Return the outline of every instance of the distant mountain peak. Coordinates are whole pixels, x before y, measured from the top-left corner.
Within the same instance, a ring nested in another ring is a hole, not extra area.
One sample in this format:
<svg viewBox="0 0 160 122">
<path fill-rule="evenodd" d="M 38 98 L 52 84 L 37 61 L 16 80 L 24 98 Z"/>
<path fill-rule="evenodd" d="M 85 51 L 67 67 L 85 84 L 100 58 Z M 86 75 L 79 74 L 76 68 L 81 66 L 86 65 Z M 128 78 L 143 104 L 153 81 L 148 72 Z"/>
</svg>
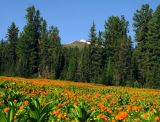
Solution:
<svg viewBox="0 0 160 122">
<path fill-rule="evenodd" d="M 81 42 L 89 44 L 91 43 L 87 40 L 82 39 L 78 41 Z"/>
<path fill-rule="evenodd" d="M 64 47 L 73 47 L 71 48 L 77 47 L 81 49 L 85 47 L 85 45 L 91 44 L 90 43 L 90 42 L 86 40 L 83 39 L 77 40 L 70 42 L 72 43 L 64 44 Z"/>
</svg>

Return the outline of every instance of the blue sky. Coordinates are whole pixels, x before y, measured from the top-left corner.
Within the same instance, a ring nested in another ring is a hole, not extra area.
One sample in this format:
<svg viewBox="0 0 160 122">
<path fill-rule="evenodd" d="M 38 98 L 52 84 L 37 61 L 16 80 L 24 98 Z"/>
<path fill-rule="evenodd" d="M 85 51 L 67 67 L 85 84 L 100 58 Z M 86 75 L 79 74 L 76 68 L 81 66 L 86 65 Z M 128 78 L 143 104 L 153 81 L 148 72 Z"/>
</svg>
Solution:
<svg viewBox="0 0 160 122">
<path fill-rule="evenodd" d="M 48 26 L 54 25 L 58 27 L 60 31 L 61 41 L 63 43 L 67 43 L 71 42 L 75 40 L 84 39 L 88 39 L 88 35 L 90 27 L 93 21 L 95 22 L 97 30 L 103 30 L 104 28 L 104 22 L 109 16 L 114 15 L 125 15 L 126 19 L 130 22 L 130 27 L 129 25 L 130 32 L 129 34 L 133 37 L 134 37 L 134 33 L 132 27 L 133 19 L 132 21 L 133 14 L 136 10 L 136 9 L 140 8 L 142 4 L 147 3 L 149 3 L 152 8 L 154 9 L 160 4 L 160 0 L 104 0 L 0 0 L 0 39 L 5 38 L 7 31 L 8 26 L 10 25 L 13 20 L 19 28 L 21 32 L 26 22 L 25 18 L 26 11 L 25 11 L 28 6 L 34 5 L 36 8 L 40 10 L 42 16 L 47 20 Z"/>
</svg>

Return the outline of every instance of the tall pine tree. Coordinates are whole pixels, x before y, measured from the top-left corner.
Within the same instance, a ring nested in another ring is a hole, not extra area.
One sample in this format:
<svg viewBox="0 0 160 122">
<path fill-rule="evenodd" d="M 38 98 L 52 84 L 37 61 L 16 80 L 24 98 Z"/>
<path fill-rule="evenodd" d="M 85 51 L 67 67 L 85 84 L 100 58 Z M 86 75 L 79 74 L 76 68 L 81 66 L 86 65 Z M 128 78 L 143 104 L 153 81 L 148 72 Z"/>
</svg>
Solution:
<svg viewBox="0 0 160 122">
<path fill-rule="evenodd" d="M 19 71 L 22 76 L 32 76 L 36 75 L 36 77 L 38 73 L 39 61 L 39 45 L 41 30 L 41 19 L 39 10 L 36 10 L 34 6 L 30 6 L 32 7 L 27 8 L 27 13 L 26 18 L 27 20 L 27 24 L 24 28 L 24 30 L 21 34 L 19 45 L 19 61 L 20 65 L 19 70 L 21 71 Z"/>
<path fill-rule="evenodd" d="M 144 60 L 145 58 L 145 63 L 144 61 L 146 68 L 145 74 L 146 78 L 146 84 L 151 87 L 152 85 L 152 87 L 156 87 L 160 86 L 160 5 L 159 5 L 153 15 L 153 18 L 150 20 L 148 28 L 149 26 L 149 29 L 147 35 L 147 41 L 145 47 L 147 50 L 146 49 Z"/>
<path fill-rule="evenodd" d="M 18 26 L 17 28 L 14 22 L 12 22 L 11 26 L 9 26 L 7 34 L 7 39 L 8 45 L 7 43 L 7 48 L 6 52 L 7 50 L 7 54 L 6 65 L 7 63 L 6 69 L 8 73 L 8 75 L 16 75 L 16 67 L 17 53 L 16 54 L 18 39 L 18 31 L 19 33 Z"/>
<path fill-rule="evenodd" d="M 134 80 L 136 80 L 140 82 L 142 84 L 144 84 L 146 80 L 146 76 L 145 74 L 146 70 L 145 59 L 144 60 L 146 49 L 147 51 L 146 45 L 145 47 L 147 40 L 147 35 L 149 28 L 148 24 L 150 21 L 152 17 L 152 12 L 153 14 L 152 10 L 148 4 L 143 4 L 145 5 L 142 5 L 141 9 L 140 9 L 135 12 L 133 17 L 134 23 L 133 25 L 135 33 L 136 33 L 135 38 L 136 43 L 137 41 L 137 46 L 133 54 L 133 57 L 136 62 L 134 64 L 137 64 L 137 67 L 136 65 L 134 66 L 138 68 L 136 69 L 138 70 L 134 69 L 136 70 L 133 75 L 134 75 Z"/>
</svg>

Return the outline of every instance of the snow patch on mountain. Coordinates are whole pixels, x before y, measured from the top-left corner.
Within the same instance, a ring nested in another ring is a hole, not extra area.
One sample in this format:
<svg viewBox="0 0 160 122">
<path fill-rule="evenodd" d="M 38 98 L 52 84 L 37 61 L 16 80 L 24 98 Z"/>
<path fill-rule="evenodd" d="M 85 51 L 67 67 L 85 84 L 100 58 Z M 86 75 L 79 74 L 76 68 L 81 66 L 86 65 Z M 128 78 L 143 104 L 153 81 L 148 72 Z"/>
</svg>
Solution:
<svg viewBox="0 0 160 122">
<path fill-rule="evenodd" d="M 82 39 L 78 41 L 81 42 L 85 43 L 90 44 L 90 42 L 86 40 Z"/>
</svg>

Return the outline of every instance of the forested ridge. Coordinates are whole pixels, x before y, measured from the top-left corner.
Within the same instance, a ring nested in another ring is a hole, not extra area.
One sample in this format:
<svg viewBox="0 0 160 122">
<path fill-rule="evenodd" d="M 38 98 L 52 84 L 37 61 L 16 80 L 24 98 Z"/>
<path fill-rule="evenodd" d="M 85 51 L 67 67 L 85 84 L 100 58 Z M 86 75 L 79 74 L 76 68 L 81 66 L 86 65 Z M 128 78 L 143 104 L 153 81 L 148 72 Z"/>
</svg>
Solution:
<svg viewBox="0 0 160 122">
<path fill-rule="evenodd" d="M 129 35 L 129 28 L 128 30 L 129 23 L 124 16 L 111 16 L 105 21 L 104 26 L 104 31 L 99 31 L 97 34 L 96 28 L 96 24 L 93 22 L 89 32 L 89 39 L 90 44 L 86 44 L 86 45 L 83 49 L 75 48 L 67 48 L 62 45 L 60 41 L 59 31 L 57 27 L 54 26 L 48 27 L 45 19 L 40 15 L 40 11 L 33 6 L 26 8 L 26 24 L 20 33 L 18 28 L 14 22 L 8 27 L 8 31 L 6 35 L 6 39 L 2 39 L 0 43 L 0 75 L 10 76 L 31 77 L 37 77 L 66 80 L 98 83 L 108 85 L 117 85 L 137 87 L 141 87 L 160 88 L 160 6 L 159 4 L 154 12 L 148 4 L 144 4 L 134 13 L 133 18 L 134 21 L 133 26 L 135 33 L 135 37 L 134 41 L 138 44 L 134 48 L 132 44 L 133 40 Z"/>
</svg>

